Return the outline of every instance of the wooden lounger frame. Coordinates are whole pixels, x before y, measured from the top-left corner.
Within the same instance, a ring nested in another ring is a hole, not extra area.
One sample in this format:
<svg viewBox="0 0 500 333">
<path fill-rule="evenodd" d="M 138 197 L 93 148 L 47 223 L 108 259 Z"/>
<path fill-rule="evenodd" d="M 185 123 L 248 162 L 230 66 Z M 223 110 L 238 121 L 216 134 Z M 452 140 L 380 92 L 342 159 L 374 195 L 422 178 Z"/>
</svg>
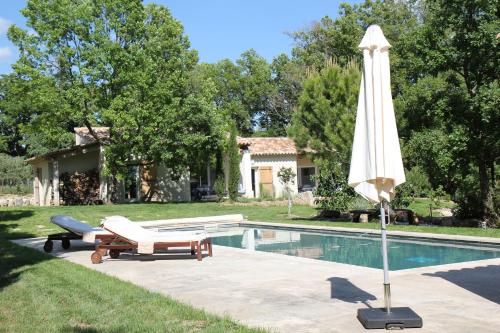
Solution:
<svg viewBox="0 0 500 333">
<path fill-rule="evenodd" d="M 98 264 L 102 262 L 102 257 L 109 249 L 109 254 L 111 258 L 115 259 L 119 257 L 121 251 L 137 249 L 138 245 L 137 242 L 132 241 L 116 234 L 112 234 L 114 235 L 101 238 L 100 243 L 96 245 L 96 251 L 91 254 L 91 260 L 93 264 Z M 212 257 L 212 243 L 211 238 L 207 238 L 200 241 L 165 242 L 154 242 L 154 250 L 163 249 L 168 250 L 168 248 L 177 247 L 189 247 L 192 255 L 196 254 L 198 262 L 202 260 L 202 245 L 203 247 L 203 251 L 208 251 L 208 256 Z"/>
<path fill-rule="evenodd" d="M 49 234 L 43 248 L 45 252 L 50 253 L 53 249 L 53 240 L 57 240 L 61 241 L 62 248 L 66 250 L 70 248 L 70 240 L 80 240 L 84 237 L 80 235 L 68 230 L 68 232 L 59 233 L 53 234 Z M 103 240 L 112 236 L 113 235 L 97 234 L 95 236 L 95 240 Z"/>
</svg>

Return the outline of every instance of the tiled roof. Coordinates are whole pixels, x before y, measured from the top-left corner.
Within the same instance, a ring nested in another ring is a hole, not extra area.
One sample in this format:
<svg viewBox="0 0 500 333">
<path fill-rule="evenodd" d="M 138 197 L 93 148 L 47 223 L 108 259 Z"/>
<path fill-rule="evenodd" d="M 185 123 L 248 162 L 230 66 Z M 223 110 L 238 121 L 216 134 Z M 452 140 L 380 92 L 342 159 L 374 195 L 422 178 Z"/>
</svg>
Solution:
<svg viewBox="0 0 500 333">
<path fill-rule="evenodd" d="M 92 127 L 93 131 L 101 138 L 102 137 L 109 137 L 109 127 Z M 75 127 L 74 130 L 75 133 L 81 135 L 89 135 L 89 131 L 87 127 Z"/>
<path fill-rule="evenodd" d="M 74 127 L 76 143 L 78 145 L 91 143 L 95 142 L 95 138 L 90 134 L 88 128 L 86 127 Z M 109 129 L 109 127 L 92 127 L 93 130 L 99 139 L 104 139 L 109 138 L 110 134 Z"/>
<path fill-rule="evenodd" d="M 289 138 L 285 137 L 254 137 L 246 138 L 238 137 L 237 141 L 239 145 L 248 146 L 251 154 L 254 155 L 284 155 L 297 154 L 297 149 L 293 140 Z"/>
</svg>

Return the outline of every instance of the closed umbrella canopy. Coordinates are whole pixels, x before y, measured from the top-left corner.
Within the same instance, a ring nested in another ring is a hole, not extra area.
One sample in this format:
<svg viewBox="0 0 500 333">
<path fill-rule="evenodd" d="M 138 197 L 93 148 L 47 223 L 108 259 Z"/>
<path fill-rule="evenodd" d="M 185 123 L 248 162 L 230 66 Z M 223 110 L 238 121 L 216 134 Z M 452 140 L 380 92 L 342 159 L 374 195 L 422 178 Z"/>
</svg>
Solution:
<svg viewBox="0 0 500 333">
<path fill-rule="evenodd" d="M 385 305 L 384 309 L 369 308 L 365 309 L 358 309 L 358 318 L 366 328 L 417 327 L 422 327 L 422 319 L 408 307 L 391 308 L 389 273 L 389 265 L 387 253 L 387 237 L 384 206 L 383 201 L 389 202 L 394 196 L 396 186 L 405 182 L 405 178 L 400 149 L 392 99 L 390 81 L 389 44 L 379 26 L 373 24 L 367 30 L 359 46 L 363 53 L 363 73 L 358 103 L 357 115 L 348 183 L 363 197 L 374 203 L 380 203 L 381 247 L 384 276 L 384 295 Z"/>
<path fill-rule="evenodd" d="M 390 45 L 384 36 L 380 26 L 372 25 L 368 29 L 359 46 L 364 55 L 362 79 L 358 103 L 357 115 L 348 183 L 358 193 L 369 201 L 377 203 L 383 200 L 389 201 L 395 196 L 395 187 L 405 182 L 405 178 L 400 149 L 392 99 L 390 83 L 390 67 L 388 50 Z"/>
</svg>

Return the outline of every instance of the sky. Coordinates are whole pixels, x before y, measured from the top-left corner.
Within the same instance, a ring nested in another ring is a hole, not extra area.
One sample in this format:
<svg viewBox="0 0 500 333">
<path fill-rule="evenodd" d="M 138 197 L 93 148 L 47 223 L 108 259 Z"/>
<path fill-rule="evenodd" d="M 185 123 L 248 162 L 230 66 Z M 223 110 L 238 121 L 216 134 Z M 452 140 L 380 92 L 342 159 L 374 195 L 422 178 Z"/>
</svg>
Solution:
<svg viewBox="0 0 500 333">
<path fill-rule="evenodd" d="M 306 28 L 326 15 L 336 18 L 340 2 L 358 3 L 360 0 L 343 1 L 339 0 L 146 0 L 146 4 L 152 2 L 163 5 L 170 9 L 172 15 L 182 23 L 191 43 L 191 47 L 198 50 L 200 61 L 212 63 L 225 58 L 235 60 L 245 51 L 252 48 L 269 61 L 275 56 L 281 53 L 289 54 L 293 46 L 293 41 L 286 33 Z M 10 43 L 6 35 L 9 24 L 15 24 L 25 28 L 25 19 L 19 12 L 26 5 L 26 0 L 1 0 L 0 5 L 0 74 L 5 74 L 11 72 L 11 64 L 15 62 L 18 56 L 16 47 Z"/>
</svg>

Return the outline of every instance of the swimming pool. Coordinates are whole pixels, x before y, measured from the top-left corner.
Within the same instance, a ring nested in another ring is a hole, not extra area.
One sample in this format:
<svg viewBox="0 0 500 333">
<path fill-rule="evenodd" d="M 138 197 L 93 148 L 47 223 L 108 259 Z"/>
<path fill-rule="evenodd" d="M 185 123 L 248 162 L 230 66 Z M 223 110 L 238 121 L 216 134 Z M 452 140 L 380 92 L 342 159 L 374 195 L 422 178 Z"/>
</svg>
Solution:
<svg viewBox="0 0 500 333">
<path fill-rule="evenodd" d="M 252 250 L 277 253 L 288 255 L 382 269 L 380 236 L 368 234 L 344 233 L 324 233 L 276 228 L 244 227 L 233 227 L 222 231 L 213 232 L 213 244 L 238 248 L 244 248 Z M 397 270 L 454 263 L 496 258 L 500 258 L 500 246 L 491 245 L 470 245 L 453 242 L 397 237 L 388 237 L 389 267 L 392 271 Z"/>
</svg>

